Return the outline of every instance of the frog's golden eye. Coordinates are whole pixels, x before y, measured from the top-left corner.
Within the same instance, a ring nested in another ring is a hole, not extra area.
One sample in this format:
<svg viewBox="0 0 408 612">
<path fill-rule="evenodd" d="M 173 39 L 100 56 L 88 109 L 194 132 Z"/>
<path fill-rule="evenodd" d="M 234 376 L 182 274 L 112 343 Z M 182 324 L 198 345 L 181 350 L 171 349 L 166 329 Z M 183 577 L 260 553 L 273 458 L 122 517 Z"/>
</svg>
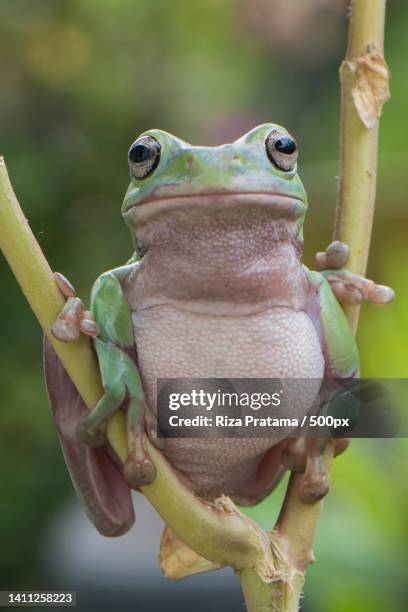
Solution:
<svg viewBox="0 0 408 612">
<path fill-rule="evenodd" d="M 265 146 L 268 157 L 272 163 L 280 169 L 287 172 L 291 171 L 295 168 L 298 157 L 298 150 L 296 142 L 287 132 L 275 129 L 271 131 L 266 140 Z"/>
<path fill-rule="evenodd" d="M 131 175 L 138 179 L 142 179 L 146 177 L 154 171 L 158 164 L 160 159 L 161 147 L 160 143 L 153 136 L 142 136 L 133 143 L 130 148 L 128 154 L 128 161 L 131 173 Z"/>
</svg>

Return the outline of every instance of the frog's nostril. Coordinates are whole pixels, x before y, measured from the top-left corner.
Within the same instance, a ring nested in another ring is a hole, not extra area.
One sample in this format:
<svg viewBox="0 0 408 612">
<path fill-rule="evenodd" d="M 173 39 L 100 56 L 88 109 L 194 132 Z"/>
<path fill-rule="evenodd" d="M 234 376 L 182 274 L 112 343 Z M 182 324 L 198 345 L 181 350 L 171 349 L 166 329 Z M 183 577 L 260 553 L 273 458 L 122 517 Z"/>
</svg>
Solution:
<svg viewBox="0 0 408 612">
<path fill-rule="evenodd" d="M 191 169 L 192 165 L 193 167 L 194 158 L 193 154 L 190 154 L 186 156 L 186 166 Z"/>
<path fill-rule="evenodd" d="M 242 159 L 240 155 L 238 154 L 234 154 L 230 159 L 229 166 L 231 169 L 231 171 L 236 171 L 240 172 L 242 168 Z"/>
</svg>

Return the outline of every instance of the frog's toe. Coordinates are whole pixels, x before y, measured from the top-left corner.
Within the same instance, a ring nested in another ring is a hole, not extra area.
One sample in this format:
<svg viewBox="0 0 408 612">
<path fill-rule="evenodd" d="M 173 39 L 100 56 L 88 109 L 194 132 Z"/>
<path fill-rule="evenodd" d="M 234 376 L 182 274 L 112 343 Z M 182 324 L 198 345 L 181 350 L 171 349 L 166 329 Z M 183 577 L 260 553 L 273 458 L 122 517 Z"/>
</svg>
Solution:
<svg viewBox="0 0 408 612">
<path fill-rule="evenodd" d="M 100 334 L 100 328 L 95 320 L 91 311 L 84 311 L 80 323 L 80 330 L 85 334 L 91 337 L 98 337 Z"/>
<path fill-rule="evenodd" d="M 84 422 L 79 423 L 77 430 L 80 437 L 83 442 L 89 446 L 95 448 L 100 447 L 105 445 L 106 441 L 106 436 L 105 432 L 100 429 L 96 430 L 91 429 L 87 423 L 85 418 Z"/>
<path fill-rule="evenodd" d="M 54 322 L 51 330 L 54 337 L 59 340 L 63 342 L 72 342 L 78 340 L 79 336 L 79 327 L 64 320 L 59 319 Z"/>
<path fill-rule="evenodd" d="M 154 481 L 156 474 L 156 469 L 152 461 L 146 456 L 142 459 L 136 459 L 133 457 L 128 457 L 124 466 L 124 477 L 130 488 L 138 490 L 142 486 L 150 484 Z"/>
<path fill-rule="evenodd" d="M 304 503 L 311 504 L 321 499 L 326 496 L 329 490 L 329 478 L 328 469 L 323 460 L 323 455 L 327 447 L 331 442 L 331 439 L 308 438 L 306 441 L 306 468 L 301 483 L 299 494 L 301 499 Z"/>
<path fill-rule="evenodd" d="M 334 241 L 327 247 L 326 251 L 316 253 L 316 263 L 318 270 L 323 270 L 327 268 L 334 269 L 340 269 L 346 266 L 349 256 L 349 248 L 347 244 L 339 241 Z"/>
<path fill-rule="evenodd" d="M 368 298 L 372 302 L 379 305 L 387 304 L 393 300 L 395 296 L 395 293 L 392 288 L 382 285 L 377 285 L 375 284 Z"/>
<path fill-rule="evenodd" d="M 54 337 L 64 342 L 71 342 L 77 340 L 80 334 L 80 322 L 83 312 L 83 303 L 79 298 L 73 297 L 69 297 L 66 302 L 63 309 L 56 320 L 53 324 L 51 330 Z"/>
<path fill-rule="evenodd" d="M 67 278 L 58 272 L 54 272 L 53 275 L 56 284 L 58 288 L 64 297 L 68 298 L 77 296 L 75 290 L 73 286 Z"/>
<path fill-rule="evenodd" d="M 313 478 L 304 476 L 302 480 L 300 489 L 299 494 L 302 501 L 307 504 L 311 504 L 318 501 L 326 496 L 329 490 L 329 485 L 328 478 L 326 474 L 322 474 Z"/>
<path fill-rule="evenodd" d="M 335 296 L 339 302 L 349 305 L 357 305 L 361 304 L 364 300 L 364 294 L 362 290 L 358 287 L 349 283 L 345 283 L 341 281 L 331 281 L 329 280 L 332 291 Z"/>
</svg>

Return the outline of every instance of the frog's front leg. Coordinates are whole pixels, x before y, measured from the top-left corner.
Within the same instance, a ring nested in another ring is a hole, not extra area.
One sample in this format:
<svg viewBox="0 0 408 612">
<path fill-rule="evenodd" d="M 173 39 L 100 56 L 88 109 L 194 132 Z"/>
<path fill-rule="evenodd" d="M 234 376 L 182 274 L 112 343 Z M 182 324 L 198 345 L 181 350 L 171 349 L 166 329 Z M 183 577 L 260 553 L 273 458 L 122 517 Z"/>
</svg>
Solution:
<svg viewBox="0 0 408 612">
<path fill-rule="evenodd" d="M 139 374 L 135 364 L 123 348 L 111 342 L 99 338 L 95 340 L 95 345 L 98 356 L 105 393 L 94 409 L 79 426 L 79 432 L 83 441 L 92 446 L 99 446 L 106 443 L 106 428 L 109 421 L 116 412 L 123 407 L 127 409 L 128 439 L 128 454 L 124 468 L 124 475 L 129 485 L 136 489 L 153 481 L 155 476 L 155 469 L 144 447 L 143 438 L 145 431 L 145 401 Z"/>
<path fill-rule="evenodd" d="M 128 454 L 124 468 L 124 475 L 129 485 L 136 489 L 153 481 L 155 476 L 155 468 L 145 448 L 144 439 L 146 424 L 146 408 L 141 379 L 136 363 L 136 354 L 131 309 L 114 270 L 102 275 L 96 282 L 92 290 L 91 309 L 95 321 L 99 328 L 100 332 L 94 343 L 98 357 L 102 380 L 105 393 L 94 409 L 79 426 L 79 433 L 84 441 L 93 446 L 104 445 L 106 427 L 115 412 L 126 407 L 128 424 Z"/>
<path fill-rule="evenodd" d="M 394 291 L 390 288 L 386 286 L 377 284 L 372 281 L 350 271 L 345 268 L 349 257 L 349 250 L 348 245 L 339 241 L 336 241 L 331 243 L 325 252 L 318 252 L 316 255 L 316 264 L 319 271 L 323 274 L 330 284 L 332 291 L 340 302 L 351 305 L 359 305 L 364 299 L 380 305 L 389 303 L 394 297 Z"/>
</svg>

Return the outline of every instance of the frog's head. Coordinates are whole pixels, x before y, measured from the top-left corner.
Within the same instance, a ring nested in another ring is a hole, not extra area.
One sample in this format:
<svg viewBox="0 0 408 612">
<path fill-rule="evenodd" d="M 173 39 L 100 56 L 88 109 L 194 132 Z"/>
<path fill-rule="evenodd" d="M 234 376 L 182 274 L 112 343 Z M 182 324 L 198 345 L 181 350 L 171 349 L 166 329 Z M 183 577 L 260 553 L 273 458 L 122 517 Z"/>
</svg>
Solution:
<svg viewBox="0 0 408 612">
<path fill-rule="evenodd" d="M 174 225 L 186 223 L 196 229 L 210 217 L 213 223 L 218 214 L 224 227 L 242 227 L 243 219 L 247 225 L 255 218 L 266 220 L 273 224 L 290 226 L 293 237 L 301 243 L 303 222 L 307 206 L 306 193 L 297 172 L 298 149 L 295 140 L 284 128 L 274 124 L 265 124 L 255 128 L 235 142 L 215 147 L 205 147 L 193 146 L 163 131 L 153 130 L 144 133 L 131 145 L 128 155 L 131 179 L 122 207 L 122 213 L 136 240 L 143 250 L 154 235 L 153 227 L 163 229 L 167 224 L 174 227 L 171 233 L 175 237 Z"/>
</svg>

